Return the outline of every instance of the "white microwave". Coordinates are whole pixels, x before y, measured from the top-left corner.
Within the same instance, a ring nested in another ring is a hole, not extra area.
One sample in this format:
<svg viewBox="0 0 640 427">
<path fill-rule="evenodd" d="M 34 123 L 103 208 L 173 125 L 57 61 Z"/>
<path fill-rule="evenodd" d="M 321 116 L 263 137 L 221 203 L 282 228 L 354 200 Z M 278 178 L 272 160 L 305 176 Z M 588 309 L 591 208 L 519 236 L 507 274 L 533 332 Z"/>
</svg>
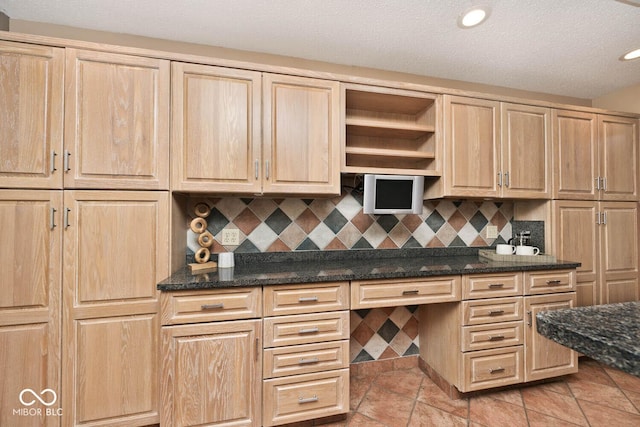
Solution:
<svg viewBox="0 0 640 427">
<path fill-rule="evenodd" d="M 423 210 L 423 201 L 424 177 L 420 176 L 392 175 L 386 175 L 364 174 L 363 212 L 366 214 L 421 214 Z"/>
</svg>

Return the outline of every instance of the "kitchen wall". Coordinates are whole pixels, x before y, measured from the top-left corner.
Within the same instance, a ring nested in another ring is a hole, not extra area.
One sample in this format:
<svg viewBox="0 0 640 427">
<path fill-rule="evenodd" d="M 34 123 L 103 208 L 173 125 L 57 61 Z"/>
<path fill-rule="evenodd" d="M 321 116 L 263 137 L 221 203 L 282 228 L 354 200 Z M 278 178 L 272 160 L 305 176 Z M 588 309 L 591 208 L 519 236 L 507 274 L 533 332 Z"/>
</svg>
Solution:
<svg viewBox="0 0 640 427">
<path fill-rule="evenodd" d="M 362 194 L 355 190 L 345 189 L 339 197 L 326 199 L 219 198 L 190 198 L 187 203 L 187 212 L 192 212 L 196 203 L 205 202 L 213 209 L 208 218 L 208 229 L 216 238 L 213 253 L 230 250 L 240 253 L 257 252 L 356 249 L 383 249 L 474 246 L 481 247 L 508 240 L 512 236 L 513 214 L 513 202 L 434 200 L 425 201 L 422 215 L 365 215 L 362 210 Z M 359 362 L 419 354 L 418 329 L 418 306 L 409 306 L 351 311 L 350 361 Z M 236 247 L 224 247 L 219 244 L 222 230 L 228 228 L 240 229 L 240 245 Z M 190 229 L 187 233 L 188 256 L 192 256 L 199 247 L 194 233 Z M 497 225 L 499 236 L 497 240 L 485 238 L 487 225 Z"/>
<path fill-rule="evenodd" d="M 615 111 L 636 113 L 640 114 L 640 84 L 631 86 L 615 91 L 592 100 L 593 106 L 594 107 Z"/>
</svg>

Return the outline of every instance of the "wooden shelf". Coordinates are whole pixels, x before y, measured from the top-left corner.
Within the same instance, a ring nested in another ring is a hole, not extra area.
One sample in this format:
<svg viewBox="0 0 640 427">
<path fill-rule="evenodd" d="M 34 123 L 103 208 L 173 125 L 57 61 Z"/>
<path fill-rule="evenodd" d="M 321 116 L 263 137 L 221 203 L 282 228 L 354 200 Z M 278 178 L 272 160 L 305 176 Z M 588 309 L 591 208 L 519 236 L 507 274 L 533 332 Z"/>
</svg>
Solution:
<svg viewBox="0 0 640 427">
<path fill-rule="evenodd" d="M 393 157 L 419 159 L 435 159 L 435 152 L 423 152 L 403 150 L 380 148 L 375 149 L 373 148 L 351 147 L 346 147 L 345 152 L 348 154 L 354 154 L 364 156 L 370 156 Z"/>
<path fill-rule="evenodd" d="M 431 133 L 435 132 L 435 126 L 430 126 L 413 124 L 408 124 L 396 123 L 378 120 L 355 118 L 346 118 L 347 134 L 387 138 L 394 138 L 413 139 L 422 137 Z"/>
</svg>

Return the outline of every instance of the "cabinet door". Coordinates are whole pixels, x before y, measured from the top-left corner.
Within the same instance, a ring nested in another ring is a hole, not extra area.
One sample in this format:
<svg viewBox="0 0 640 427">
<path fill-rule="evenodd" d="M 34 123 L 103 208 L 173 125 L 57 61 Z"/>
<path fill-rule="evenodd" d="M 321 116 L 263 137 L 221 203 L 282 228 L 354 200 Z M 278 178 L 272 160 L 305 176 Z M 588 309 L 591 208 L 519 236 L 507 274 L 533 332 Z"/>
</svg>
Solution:
<svg viewBox="0 0 640 427">
<path fill-rule="evenodd" d="M 257 72 L 174 62 L 172 68 L 172 189 L 184 191 L 234 192 L 245 192 L 260 193 L 261 181 L 257 173 L 261 159 L 261 74 Z"/>
<path fill-rule="evenodd" d="M 552 114 L 553 120 L 553 137 L 554 157 L 553 161 L 554 185 L 554 198 L 590 200 L 595 200 L 598 196 L 596 192 L 596 180 L 598 176 L 597 129 L 596 115 L 587 113 L 563 110 L 553 110 Z"/>
<path fill-rule="evenodd" d="M 262 329 L 260 320 L 249 320 L 196 324 L 184 326 L 162 327 L 162 371 L 168 380 L 162 383 L 162 425 L 167 427 L 213 425 L 260 426 L 261 385 L 262 379 L 262 359 L 259 341 Z"/>
<path fill-rule="evenodd" d="M 598 119 L 600 152 L 599 157 L 600 173 L 602 178 L 601 185 L 601 200 L 619 200 L 638 201 L 638 120 L 634 119 L 600 115 Z"/>
<path fill-rule="evenodd" d="M 485 100 L 450 96 L 445 96 L 445 194 L 450 196 L 495 197 L 499 195 L 498 176 L 500 161 L 500 140 L 499 136 L 500 126 L 499 103 Z"/>
<path fill-rule="evenodd" d="M 66 162 L 64 184 L 66 188 L 138 189 L 168 189 L 169 179 L 169 61 L 108 53 L 67 49 L 66 56 L 65 133 L 65 152 Z"/>
<path fill-rule="evenodd" d="M 54 390 L 56 397 L 47 392 L 42 396 L 48 401 L 55 400 L 50 409 L 56 411 L 60 408 L 60 302 L 62 235 L 60 223 L 62 191 L 24 190 L 0 190 L 0 226 L 3 241 L 0 247 L 0 335 L 0 376 L 2 384 L 0 388 L 0 426 L 57 426 L 61 420 L 55 416 L 45 417 L 44 406 L 24 406 L 19 400 L 22 390 L 29 389 L 40 395 L 46 389 Z M 42 416 L 26 416 L 15 414 L 15 410 L 27 410 L 38 408 L 43 411 Z"/>
<path fill-rule="evenodd" d="M 502 149 L 501 168 L 503 185 L 502 192 L 503 197 L 531 198 L 550 198 L 551 190 L 551 109 L 525 105 L 501 103 L 501 120 L 502 128 L 501 135 Z"/>
<path fill-rule="evenodd" d="M 597 223 L 599 212 L 596 202 L 584 201 L 570 201 L 554 200 L 553 205 L 553 236 L 555 240 L 555 254 L 558 259 L 570 261 L 580 262 L 581 266 L 576 269 L 577 287 L 577 306 L 597 305 L 598 297 L 597 288 L 599 269 L 599 230 Z"/>
<path fill-rule="evenodd" d="M 264 193 L 324 194 L 335 195 L 340 194 L 340 131 L 339 82 L 280 75 L 264 74 L 263 79 L 264 130 L 263 153 L 264 164 L 262 170 Z"/>
<path fill-rule="evenodd" d="M 525 382 L 532 381 L 578 372 L 578 357 L 576 352 L 553 341 L 548 339 L 537 332 L 536 318 L 537 312 L 570 308 L 574 307 L 576 303 L 576 296 L 574 292 L 556 294 L 525 297 L 526 326 L 525 335 Z"/>
<path fill-rule="evenodd" d="M 599 302 L 603 304 L 638 300 L 638 241 L 637 204 L 630 202 L 600 202 L 601 217 L 600 236 L 601 245 L 600 276 L 600 289 Z"/>
<path fill-rule="evenodd" d="M 63 276 L 63 304 L 65 316 L 63 327 L 63 398 L 68 425 L 147 425 L 159 422 L 158 356 L 158 343 L 159 327 L 157 283 L 168 275 L 168 231 L 169 223 L 167 192 L 64 191 L 66 217 L 64 241 L 65 261 Z"/>
<path fill-rule="evenodd" d="M 62 154 L 64 49 L 58 48 L 0 41 L 0 187 L 25 188 L 62 188 Z"/>
</svg>

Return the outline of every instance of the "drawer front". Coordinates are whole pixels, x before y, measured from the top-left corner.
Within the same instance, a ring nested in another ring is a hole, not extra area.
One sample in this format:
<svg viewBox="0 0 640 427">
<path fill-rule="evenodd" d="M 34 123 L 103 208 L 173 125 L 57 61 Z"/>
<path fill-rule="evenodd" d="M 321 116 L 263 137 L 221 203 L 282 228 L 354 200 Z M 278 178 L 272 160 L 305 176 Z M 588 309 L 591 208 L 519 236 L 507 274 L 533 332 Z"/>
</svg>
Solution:
<svg viewBox="0 0 640 427">
<path fill-rule="evenodd" d="M 261 302 L 262 290 L 259 286 L 249 288 L 235 288 L 231 289 L 161 292 L 161 302 L 162 324 L 167 325 L 196 323 L 227 320 L 235 320 L 262 317 L 262 306 Z"/>
<path fill-rule="evenodd" d="M 521 345 L 525 342 L 523 333 L 524 329 L 522 320 L 515 322 L 507 322 L 496 324 L 489 324 L 473 326 L 467 326 L 462 328 L 462 352 L 506 347 L 517 345 Z"/>
<path fill-rule="evenodd" d="M 522 297 L 514 297 L 510 298 L 500 298 L 481 300 L 462 301 L 462 306 L 463 320 L 462 322 L 463 326 L 523 320 L 523 304 Z"/>
<path fill-rule="evenodd" d="M 333 342 L 271 348 L 264 350 L 263 369 L 263 374 L 265 379 L 339 369 L 344 369 L 349 367 L 349 340 L 342 340 Z"/>
<path fill-rule="evenodd" d="M 556 271 L 532 272 L 527 272 L 525 275 L 525 295 L 529 295 L 553 293 L 567 292 L 576 290 L 576 274 L 575 270 L 558 270 Z"/>
<path fill-rule="evenodd" d="M 462 279 L 462 299 L 477 299 L 497 297 L 520 296 L 523 291 L 523 277 L 522 273 L 508 273 L 506 274 L 476 275 L 465 275 Z"/>
<path fill-rule="evenodd" d="M 327 282 L 329 283 L 282 285 L 265 287 L 263 293 L 263 312 L 265 316 L 300 314 L 326 311 L 345 310 L 349 309 L 349 282 Z"/>
<path fill-rule="evenodd" d="M 461 276 L 454 275 L 442 277 L 423 279 L 377 280 L 351 281 L 351 308 L 354 309 L 426 304 L 442 302 L 454 302 L 460 300 L 461 290 Z"/>
<path fill-rule="evenodd" d="M 486 350 L 464 353 L 463 358 L 464 379 L 463 390 L 465 392 L 520 383 L 523 381 L 524 360 L 523 359 L 523 347 L 520 346 L 491 350 Z"/>
<path fill-rule="evenodd" d="M 264 319 L 264 348 L 304 344 L 349 339 L 349 311 L 337 311 L 339 312 L 320 313 L 286 316 L 272 317 Z"/>
<path fill-rule="evenodd" d="M 334 371 L 292 376 L 263 381 L 263 426 L 271 426 L 307 420 L 345 413 L 349 411 L 349 369 L 343 369 Z"/>
</svg>

